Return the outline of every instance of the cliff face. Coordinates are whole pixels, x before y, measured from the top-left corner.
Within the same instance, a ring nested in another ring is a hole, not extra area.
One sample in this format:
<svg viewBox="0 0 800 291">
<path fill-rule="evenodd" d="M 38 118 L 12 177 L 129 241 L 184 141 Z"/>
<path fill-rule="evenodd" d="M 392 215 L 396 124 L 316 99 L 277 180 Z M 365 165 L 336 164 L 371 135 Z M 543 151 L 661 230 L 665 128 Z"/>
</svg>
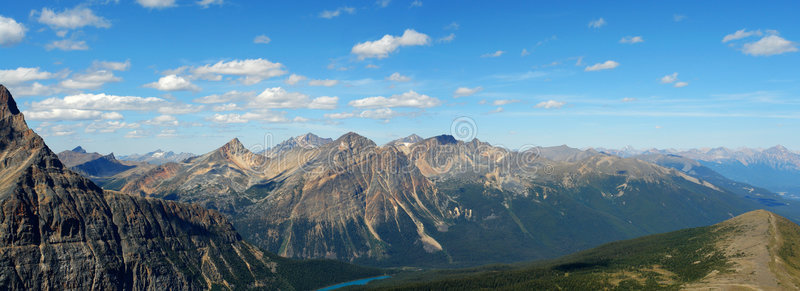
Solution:
<svg viewBox="0 0 800 291">
<path fill-rule="evenodd" d="M 67 170 L 39 136 L 28 128 L 10 93 L 0 84 L 0 289 L 30 290 L 73 289 L 112 290 L 116 289 L 151 290 L 206 289 L 215 285 L 231 288 L 247 287 L 292 288 L 275 273 L 276 264 L 254 247 L 242 241 L 229 222 L 219 214 L 196 206 L 105 192 L 86 178 Z"/>
</svg>

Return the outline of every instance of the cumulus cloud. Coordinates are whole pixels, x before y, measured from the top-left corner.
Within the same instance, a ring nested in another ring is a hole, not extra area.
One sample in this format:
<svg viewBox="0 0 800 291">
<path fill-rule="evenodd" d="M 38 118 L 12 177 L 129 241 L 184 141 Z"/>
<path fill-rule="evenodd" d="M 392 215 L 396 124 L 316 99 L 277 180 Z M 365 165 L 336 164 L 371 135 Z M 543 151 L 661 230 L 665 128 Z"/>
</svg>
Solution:
<svg viewBox="0 0 800 291">
<path fill-rule="evenodd" d="M 307 78 L 307 77 L 300 75 L 295 74 L 291 74 L 284 82 L 289 85 L 294 85 L 301 81 L 306 80 Z"/>
<path fill-rule="evenodd" d="M 797 44 L 787 40 L 777 35 L 768 35 L 755 42 L 747 43 L 744 44 L 742 51 L 746 54 L 754 56 L 769 56 L 798 51 Z"/>
<path fill-rule="evenodd" d="M 437 99 L 411 90 L 401 94 L 393 95 L 387 98 L 382 96 L 370 97 L 354 100 L 347 103 L 351 106 L 358 108 L 376 108 L 403 107 L 428 108 L 438 106 L 441 102 Z"/>
<path fill-rule="evenodd" d="M 520 56 L 524 57 L 525 56 L 530 55 L 530 52 L 526 49 L 522 49 L 522 52 L 521 50 Z"/>
<path fill-rule="evenodd" d="M 340 16 L 342 13 L 353 14 L 355 13 L 355 8 L 351 7 L 343 6 L 345 7 L 340 7 L 334 10 L 325 10 L 321 12 L 320 11 L 319 17 L 327 19 L 331 19 Z"/>
<path fill-rule="evenodd" d="M 611 60 L 607 60 L 606 62 L 594 64 L 595 65 L 587 66 L 584 71 L 595 71 L 613 69 L 619 66 L 619 63 Z"/>
<path fill-rule="evenodd" d="M 232 75 L 241 77 L 240 81 L 244 84 L 251 85 L 270 78 L 279 76 L 287 73 L 281 63 L 274 63 L 267 60 L 259 58 L 260 59 L 251 59 L 226 61 L 220 61 L 212 65 L 206 65 L 189 69 L 190 72 L 197 78 L 208 80 L 218 81 L 222 80 L 222 75 Z M 183 70 L 180 68 L 175 71 Z"/>
<path fill-rule="evenodd" d="M 421 0 L 414 0 L 410 5 L 410 7 L 422 7 L 423 3 Z"/>
<path fill-rule="evenodd" d="M 331 109 L 335 108 L 338 101 L 338 97 L 330 97 L 326 96 L 320 97 L 310 100 L 310 96 L 296 92 L 289 92 L 280 87 L 276 87 L 272 88 L 268 88 L 254 98 L 248 103 L 248 107 L 253 108 L 300 108 L 323 109 Z"/>
<path fill-rule="evenodd" d="M 215 114 L 207 119 L 207 120 L 218 123 L 229 124 L 242 123 L 246 123 L 250 121 L 256 121 L 272 123 L 280 123 L 289 122 L 290 120 L 285 117 L 285 113 L 277 113 L 270 111 L 261 111 L 257 112 L 250 112 L 242 114 L 235 113 L 225 114 Z"/>
<path fill-rule="evenodd" d="M 331 87 L 337 85 L 339 82 L 339 80 L 335 80 L 326 79 L 322 80 L 310 80 L 309 83 L 310 86 L 318 86 Z"/>
<path fill-rule="evenodd" d="M 92 133 L 96 132 L 103 133 L 113 133 L 121 129 L 133 129 L 141 127 L 138 123 L 129 123 L 122 121 L 105 121 L 103 122 L 93 122 L 86 126 L 84 130 L 88 133 Z"/>
<path fill-rule="evenodd" d="M 51 108 L 53 109 L 37 110 L 32 110 L 24 112 L 27 119 L 34 120 L 52 121 L 83 120 L 98 120 L 105 119 L 112 120 L 121 119 L 122 115 L 116 112 L 105 112 L 98 110 L 88 110 L 64 108 Z"/>
<path fill-rule="evenodd" d="M 749 31 L 746 30 L 746 29 L 742 29 L 735 32 L 736 33 L 729 34 L 723 37 L 722 42 L 723 43 L 724 43 L 735 40 L 746 38 L 752 36 L 760 36 L 764 34 L 759 30 Z"/>
<path fill-rule="evenodd" d="M 661 83 L 672 83 L 678 80 L 677 79 L 678 74 L 676 71 L 675 73 L 668 75 L 663 76 L 660 80 Z"/>
<path fill-rule="evenodd" d="M 455 38 L 455 34 L 454 33 L 450 33 L 449 35 L 442 37 L 437 40 L 437 42 L 442 43 L 448 43 L 452 42 Z"/>
<path fill-rule="evenodd" d="M 674 85 L 674 87 L 679 88 L 681 88 L 689 85 L 690 84 L 686 82 L 682 82 L 683 81 L 679 82 L 676 82 Z"/>
<path fill-rule="evenodd" d="M 331 113 L 327 114 L 324 114 L 323 116 L 328 119 L 342 119 L 351 118 L 355 116 L 353 113 Z"/>
<path fill-rule="evenodd" d="M 196 4 L 204 8 L 204 9 L 209 7 L 212 5 L 216 5 L 220 6 L 224 4 L 224 0 L 199 0 L 201 1 L 197 1 Z"/>
<path fill-rule="evenodd" d="M 147 8 L 162 9 L 176 6 L 175 4 L 175 0 L 137 0 L 137 4 L 138 3 L 143 7 Z"/>
<path fill-rule="evenodd" d="M 455 90 L 453 94 L 454 98 L 465 97 L 473 95 L 483 90 L 482 86 L 478 86 L 473 88 L 464 87 L 460 87 Z"/>
<path fill-rule="evenodd" d="M 167 114 L 163 114 L 155 117 L 149 120 L 144 121 L 144 123 L 148 125 L 165 126 L 178 126 L 179 122 L 176 117 Z"/>
<path fill-rule="evenodd" d="M 174 103 L 167 106 L 158 107 L 157 111 L 162 114 L 176 115 L 194 113 L 199 112 L 205 109 L 205 105 L 181 104 L 174 104 Z"/>
<path fill-rule="evenodd" d="M 588 27 L 593 28 L 599 28 L 604 26 L 608 23 L 602 18 L 598 18 L 600 19 L 593 20 L 588 23 Z"/>
<path fill-rule="evenodd" d="M 374 41 L 368 41 L 356 44 L 351 50 L 351 53 L 357 55 L 360 60 L 363 60 L 367 58 L 373 58 L 382 59 L 388 57 L 390 53 L 396 51 L 399 47 L 410 46 L 430 45 L 430 37 L 424 33 L 420 33 L 412 29 L 406 29 L 402 36 L 384 35 L 381 39 Z"/>
<path fill-rule="evenodd" d="M 489 53 L 481 55 L 481 57 L 486 58 L 493 58 L 502 56 L 505 52 L 506 51 L 498 50 L 492 53 Z"/>
<path fill-rule="evenodd" d="M 51 73 L 46 71 L 40 71 L 39 67 L 32 68 L 30 67 L 19 67 L 12 70 L 0 70 L 0 80 L 7 86 L 11 86 L 22 83 L 30 81 L 51 79 L 56 77 L 56 74 Z"/>
<path fill-rule="evenodd" d="M 628 44 L 632 44 L 644 42 L 643 38 L 640 36 L 627 36 L 620 39 L 620 43 Z"/>
<path fill-rule="evenodd" d="M 61 81 L 59 86 L 70 89 L 96 89 L 107 83 L 114 82 L 118 82 L 122 80 L 121 78 L 115 76 L 111 71 L 103 70 L 96 71 L 91 71 L 86 73 L 73 75 L 71 78 Z"/>
<path fill-rule="evenodd" d="M 121 96 L 102 94 L 83 94 L 71 95 L 60 98 L 49 98 L 39 102 L 33 102 L 31 105 L 32 110 L 59 109 L 101 110 L 128 110 L 141 111 L 152 110 L 166 104 L 166 100 L 160 98 L 154 97 Z"/>
<path fill-rule="evenodd" d="M 377 5 L 382 7 L 383 8 L 387 7 L 391 1 L 392 0 L 379 0 L 375 2 Z"/>
<path fill-rule="evenodd" d="M 34 10 L 31 14 L 39 14 L 38 22 L 47 25 L 55 30 L 79 29 L 84 27 L 91 26 L 99 28 L 107 28 L 111 27 L 111 22 L 105 18 L 95 15 L 93 11 L 86 7 L 80 6 L 65 10 L 58 13 L 48 8 L 44 8 L 39 12 Z"/>
<path fill-rule="evenodd" d="M 625 103 L 634 102 L 638 100 L 637 98 L 627 97 L 626 97 L 621 100 L 621 101 Z"/>
<path fill-rule="evenodd" d="M 501 100 L 497 100 L 493 101 L 493 105 L 496 106 L 501 106 L 509 104 L 516 103 L 520 102 L 520 100 L 514 99 L 499 99 Z"/>
<path fill-rule="evenodd" d="M 25 35 L 27 29 L 21 24 L 15 21 L 14 19 L 0 16 L 0 46 L 10 46 L 21 42 Z"/>
<path fill-rule="evenodd" d="M 133 130 L 131 131 L 130 131 L 123 136 L 126 138 L 141 138 L 145 137 L 149 135 L 149 132 L 141 130 Z"/>
<path fill-rule="evenodd" d="M 364 118 L 384 120 L 388 120 L 398 115 L 398 113 L 389 108 L 381 108 L 379 109 L 369 110 L 365 110 L 360 113 L 358 117 Z"/>
<path fill-rule="evenodd" d="M 130 67 L 130 60 L 127 60 L 124 62 L 102 61 L 93 61 L 92 68 L 95 69 L 102 69 L 114 71 L 125 71 L 129 69 Z"/>
<path fill-rule="evenodd" d="M 249 99 L 255 96 L 255 92 L 249 91 L 243 92 L 235 90 L 220 94 L 215 94 L 202 97 L 194 99 L 193 102 L 206 104 L 223 103 L 233 102 L 245 100 Z"/>
<path fill-rule="evenodd" d="M 271 40 L 268 36 L 261 34 L 263 35 L 259 35 L 254 38 L 253 42 L 257 44 L 267 44 L 271 42 Z"/>
<path fill-rule="evenodd" d="M 201 89 L 199 87 L 193 84 L 188 80 L 182 77 L 173 74 L 162 77 L 156 82 L 149 83 L 142 86 L 152 88 L 162 91 L 198 91 Z"/>
<path fill-rule="evenodd" d="M 411 80 L 411 78 L 407 76 L 402 75 L 398 72 L 396 72 L 390 75 L 391 76 L 386 77 L 386 80 L 397 82 L 407 82 Z"/>
<path fill-rule="evenodd" d="M 89 48 L 85 41 L 80 41 L 68 39 L 64 39 L 62 40 L 54 41 L 44 46 L 48 50 L 58 49 L 65 51 L 84 50 L 88 50 Z"/>
<path fill-rule="evenodd" d="M 567 103 L 553 100 L 547 100 L 549 101 L 544 101 L 539 103 L 534 107 L 536 108 L 551 109 L 560 109 Z"/>
</svg>

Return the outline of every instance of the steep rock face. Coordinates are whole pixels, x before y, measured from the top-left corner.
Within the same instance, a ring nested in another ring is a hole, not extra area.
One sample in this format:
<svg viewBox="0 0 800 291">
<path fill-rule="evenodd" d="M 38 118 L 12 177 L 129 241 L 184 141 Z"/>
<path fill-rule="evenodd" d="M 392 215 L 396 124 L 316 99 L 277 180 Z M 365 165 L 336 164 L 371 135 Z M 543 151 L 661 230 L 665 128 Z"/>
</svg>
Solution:
<svg viewBox="0 0 800 291">
<path fill-rule="evenodd" d="M 86 178 L 66 169 L 38 135 L 28 128 L 10 93 L 0 84 L 0 211 L 0 288 L 19 290 L 80 289 L 104 290 L 127 289 L 140 290 L 189 289 L 206 289 L 216 285 L 229 288 L 266 286 L 291 288 L 275 272 L 275 265 L 254 247 L 243 242 L 223 216 L 196 206 L 128 196 L 123 194 L 107 193 Z"/>
</svg>

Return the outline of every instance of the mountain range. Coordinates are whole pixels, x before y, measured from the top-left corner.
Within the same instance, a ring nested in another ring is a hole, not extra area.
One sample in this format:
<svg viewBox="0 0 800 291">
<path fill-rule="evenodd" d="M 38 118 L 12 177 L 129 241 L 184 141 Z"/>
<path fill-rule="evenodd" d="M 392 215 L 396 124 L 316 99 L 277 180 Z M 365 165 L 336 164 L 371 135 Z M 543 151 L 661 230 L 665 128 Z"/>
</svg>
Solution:
<svg viewBox="0 0 800 291">
<path fill-rule="evenodd" d="M 292 146 L 267 155 L 252 153 L 236 139 L 209 153 L 177 163 L 167 163 L 125 182 L 120 191 L 132 194 L 194 203 L 219 211 L 228 216 L 247 241 L 283 256 L 298 258 L 328 258 L 377 266 L 462 266 L 552 258 L 617 240 L 715 223 L 753 209 L 768 208 L 794 219 L 800 212 L 779 196 L 768 191 L 714 175 L 702 176 L 637 158 L 623 158 L 591 150 L 584 151 L 563 146 L 513 151 L 476 140 L 466 142 L 444 135 L 423 139 L 414 138 L 397 140 L 381 146 L 355 133 L 348 133 L 332 141 L 306 147 Z M 761 190 L 747 193 L 748 188 Z"/>
<path fill-rule="evenodd" d="M 196 156 L 195 154 L 183 152 L 179 153 L 175 153 L 171 151 L 166 152 L 160 149 L 144 154 L 133 154 L 119 157 L 120 160 L 138 162 L 145 162 L 151 164 L 158 165 L 163 164 L 169 162 L 179 162 L 192 157 Z"/>
<path fill-rule="evenodd" d="M 0 84 L 0 197 L 0 262 L 0 290 L 47 290 L 51 289 L 110 290 L 283 289 L 311 289 L 337 282 L 377 274 L 375 270 L 330 261 L 310 262 L 288 260 L 266 252 L 243 240 L 226 217 L 215 211 L 191 204 L 134 196 L 112 191 L 105 191 L 88 179 L 68 169 L 47 146 L 41 137 L 29 129 L 10 92 Z"/>
</svg>

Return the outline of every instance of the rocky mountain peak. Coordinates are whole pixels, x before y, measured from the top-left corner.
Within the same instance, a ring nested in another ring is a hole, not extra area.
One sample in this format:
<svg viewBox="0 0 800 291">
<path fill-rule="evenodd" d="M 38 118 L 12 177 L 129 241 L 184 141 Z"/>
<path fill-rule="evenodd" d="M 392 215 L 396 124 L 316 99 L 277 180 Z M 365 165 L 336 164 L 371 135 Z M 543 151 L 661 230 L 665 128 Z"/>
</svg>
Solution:
<svg viewBox="0 0 800 291">
<path fill-rule="evenodd" d="M 430 138 L 430 139 L 434 140 L 440 144 L 444 145 L 447 144 L 455 144 L 459 142 L 451 135 L 444 134 L 442 135 L 437 136 Z"/>
<path fill-rule="evenodd" d="M 234 153 L 240 153 L 244 151 L 242 150 L 246 150 L 246 149 L 242 143 L 240 142 L 238 138 L 233 138 L 233 139 L 221 147 L 220 149 L 225 152 Z"/>
<path fill-rule="evenodd" d="M 369 139 L 354 132 L 349 132 L 339 138 L 334 143 L 340 147 L 345 146 L 352 149 L 356 148 L 360 148 L 373 146 L 377 145 L 373 141 Z"/>
<path fill-rule="evenodd" d="M 20 112 L 11 94 L 4 85 L 0 85 L 0 118 L 4 118 L 8 116 L 15 115 L 19 114 Z"/>
<path fill-rule="evenodd" d="M 78 146 L 71 150 L 73 152 L 80 153 L 84 153 L 84 154 L 88 152 L 83 148 L 80 146 Z"/>
</svg>

